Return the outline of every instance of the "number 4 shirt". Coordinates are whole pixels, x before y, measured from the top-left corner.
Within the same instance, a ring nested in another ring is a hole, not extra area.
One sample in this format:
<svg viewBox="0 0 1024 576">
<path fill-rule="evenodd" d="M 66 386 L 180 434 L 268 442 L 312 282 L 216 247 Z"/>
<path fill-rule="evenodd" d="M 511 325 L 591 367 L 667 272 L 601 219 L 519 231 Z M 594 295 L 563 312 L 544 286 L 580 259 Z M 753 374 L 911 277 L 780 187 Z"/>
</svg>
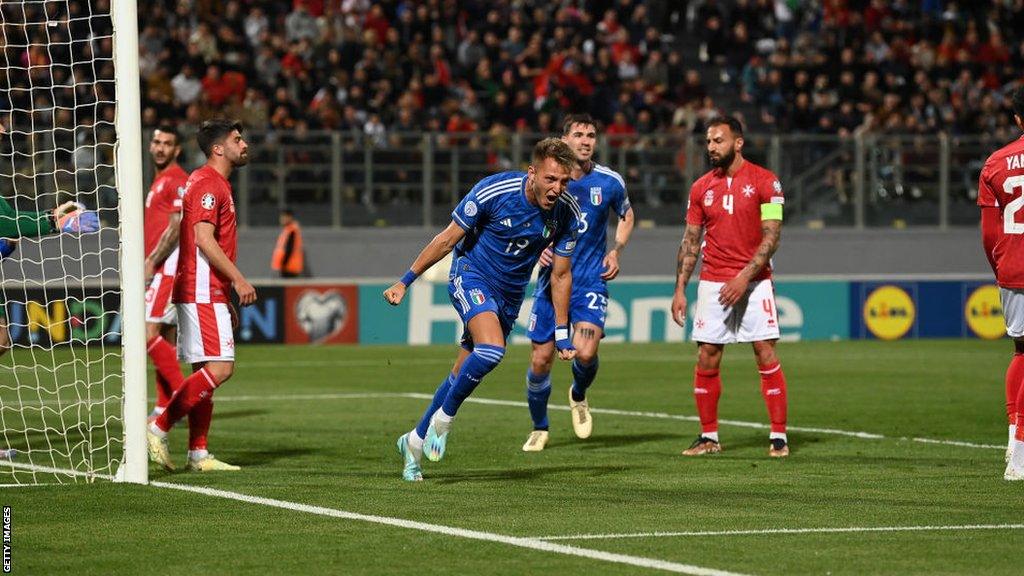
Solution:
<svg viewBox="0 0 1024 576">
<path fill-rule="evenodd" d="M 993 153 L 987 160 L 981 172 L 977 204 L 982 207 L 995 207 L 1001 210 L 1000 228 L 992 256 L 996 264 L 996 276 L 998 285 L 1005 288 L 1018 289 L 1024 288 L 1024 212 L 1020 209 L 1024 208 L 1024 138 L 1015 141 Z"/>
<path fill-rule="evenodd" d="M 781 184 L 774 173 L 745 159 L 740 168 L 732 178 L 728 178 L 722 170 L 714 169 L 695 181 L 690 191 L 686 219 L 688 225 L 703 226 L 705 231 L 700 280 L 725 282 L 734 278 L 752 259 L 762 239 L 762 204 L 784 204 L 784 199 Z M 771 267 L 770 263 L 752 280 L 757 281 L 771 278 Z"/>
</svg>

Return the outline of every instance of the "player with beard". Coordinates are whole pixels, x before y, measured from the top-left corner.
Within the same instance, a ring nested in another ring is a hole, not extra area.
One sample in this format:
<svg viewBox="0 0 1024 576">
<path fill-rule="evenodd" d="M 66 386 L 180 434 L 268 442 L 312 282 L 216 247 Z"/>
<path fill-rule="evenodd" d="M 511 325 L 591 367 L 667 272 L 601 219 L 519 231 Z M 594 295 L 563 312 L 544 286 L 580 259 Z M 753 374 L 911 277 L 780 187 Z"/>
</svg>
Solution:
<svg viewBox="0 0 1024 576">
<path fill-rule="evenodd" d="M 779 244 L 784 200 L 780 181 L 772 172 L 745 159 L 742 153 L 744 143 L 742 126 L 738 120 L 727 117 L 710 120 L 707 129 L 707 150 L 713 169 L 695 181 L 690 191 L 685 230 L 677 260 L 677 278 L 672 305 L 673 320 L 684 328 L 687 309 L 686 286 L 698 260 L 701 231 L 705 230 L 703 256 L 692 337 L 698 344 L 698 356 L 694 382 L 694 392 L 702 429 L 701 433 L 683 455 L 694 456 L 720 452 L 717 407 L 721 391 L 719 371 L 725 344 L 750 341 L 759 368 L 762 392 L 770 417 L 769 457 L 786 457 L 789 453 L 786 431 L 787 398 L 785 379 L 774 347 L 780 335 L 772 281 L 771 258 Z"/>
<path fill-rule="evenodd" d="M 154 419 L 165 410 L 171 396 L 184 379 L 178 361 L 175 347 L 177 318 L 171 297 L 178 258 L 178 242 L 181 217 L 182 197 L 188 175 L 176 161 L 181 151 L 179 134 L 173 126 L 162 125 L 154 130 L 148 150 L 157 171 L 145 201 L 144 227 L 145 247 L 145 276 L 149 287 L 145 294 L 147 351 L 156 369 L 157 401 L 149 418 Z"/>
<path fill-rule="evenodd" d="M 178 356 L 192 365 L 193 372 L 173 394 L 164 412 L 151 422 L 147 436 L 150 459 L 169 470 L 175 470 L 167 448 L 167 435 L 171 428 L 185 416 L 189 416 L 189 436 L 188 469 L 202 472 L 240 469 L 215 458 L 207 449 L 207 438 L 213 411 L 212 397 L 215 389 L 231 377 L 234 365 L 233 313 L 229 299 L 229 290 L 234 289 L 242 306 L 256 302 L 256 291 L 235 266 L 237 247 L 237 224 L 231 186 L 228 180 L 233 170 L 248 163 L 248 146 L 242 137 L 240 123 L 222 119 L 203 122 L 197 134 L 198 145 L 207 157 L 207 163 L 189 176 L 184 192 L 180 238 L 179 265 L 172 296 L 176 308 L 180 330 Z"/>
</svg>

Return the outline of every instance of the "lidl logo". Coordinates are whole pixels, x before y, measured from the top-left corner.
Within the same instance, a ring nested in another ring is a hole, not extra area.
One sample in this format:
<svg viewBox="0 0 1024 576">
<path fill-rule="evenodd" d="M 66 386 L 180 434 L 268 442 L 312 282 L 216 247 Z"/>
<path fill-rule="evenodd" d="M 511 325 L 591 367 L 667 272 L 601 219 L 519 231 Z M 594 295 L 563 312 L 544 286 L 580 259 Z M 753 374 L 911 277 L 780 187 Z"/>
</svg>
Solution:
<svg viewBox="0 0 1024 576">
<path fill-rule="evenodd" d="M 1005 323 L 998 288 L 994 285 L 986 285 L 978 288 L 971 293 L 966 302 L 964 312 L 967 324 L 978 337 L 986 339 L 997 339 L 1005 335 Z"/>
<path fill-rule="evenodd" d="M 876 337 L 883 340 L 895 340 L 904 336 L 913 327 L 916 315 L 916 308 L 913 300 L 905 290 L 896 286 L 886 285 L 877 288 L 868 296 L 864 303 L 863 316 L 866 327 Z"/>
</svg>

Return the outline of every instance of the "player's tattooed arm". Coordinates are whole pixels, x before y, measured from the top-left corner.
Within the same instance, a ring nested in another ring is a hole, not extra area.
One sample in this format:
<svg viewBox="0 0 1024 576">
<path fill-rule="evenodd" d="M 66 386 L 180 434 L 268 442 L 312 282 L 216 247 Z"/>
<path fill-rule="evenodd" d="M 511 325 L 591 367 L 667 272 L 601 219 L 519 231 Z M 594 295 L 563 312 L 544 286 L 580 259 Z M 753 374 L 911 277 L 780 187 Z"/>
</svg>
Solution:
<svg viewBox="0 0 1024 576">
<path fill-rule="evenodd" d="M 701 227 L 697 225 L 693 225 L 687 224 L 677 257 L 677 288 L 685 288 L 695 268 L 699 254 L 699 246 Z"/>
<path fill-rule="evenodd" d="M 687 300 L 685 294 L 687 284 L 694 270 L 699 254 L 699 243 L 702 226 L 687 224 L 677 257 L 677 278 L 672 303 L 672 312 L 673 320 L 679 325 L 685 327 L 685 320 L 687 308 Z"/>
<path fill-rule="evenodd" d="M 764 220 L 762 223 L 762 240 L 754 256 L 741 273 L 748 281 L 753 279 L 765 268 L 776 251 L 780 242 L 781 232 L 781 220 Z"/>
<path fill-rule="evenodd" d="M 145 260 L 145 275 L 147 279 L 153 278 L 156 266 L 164 261 L 178 245 L 180 232 L 180 223 L 182 216 L 180 212 L 173 212 L 170 216 L 167 228 L 165 229 L 152 253 L 147 256 Z"/>
</svg>

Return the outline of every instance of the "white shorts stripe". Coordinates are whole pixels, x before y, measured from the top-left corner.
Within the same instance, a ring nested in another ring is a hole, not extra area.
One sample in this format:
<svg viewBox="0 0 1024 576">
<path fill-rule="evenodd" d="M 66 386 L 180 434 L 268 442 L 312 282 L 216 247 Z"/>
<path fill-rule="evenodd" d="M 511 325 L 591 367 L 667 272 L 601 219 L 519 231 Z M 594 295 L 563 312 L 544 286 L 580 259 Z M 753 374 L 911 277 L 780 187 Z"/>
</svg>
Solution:
<svg viewBox="0 0 1024 576">
<path fill-rule="evenodd" d="M 210 265 L 204 254 L 197 245 L 195 249 L 196 252 L 195 299 L 197 303 L 210 303 Z"/>
<path fill-rule="evenodd" d="M 462 277 L 457 275 L 454 279 L 454 283 L 456 288 L 454 294 L 458 300 L 462 308 L 463 313 L 468 312 L 470 308 L 470 305 L 465 296 L 464 291 L 462 287 Z"/>
<path fill-rule="evenodd" d="M 202 304 L 213 308 L 216 324 L 213 326 L 202 326 L 197 303 L 180 303 L 176 305 L 178 314 L 179 328 L 177 347 L 180 359 L 187 362 L 192 363 L 211 361 L 234 361 L 234 343 L 231 322 L 231 315 L 227 303 Z M 208 339 L 212 336 L 216 338 L 220 349 L 217 355 L 208 354 L 204 345 L 204 330 Z M 212 331 L 217 333 L 211 336 Z"/>
</svg>

